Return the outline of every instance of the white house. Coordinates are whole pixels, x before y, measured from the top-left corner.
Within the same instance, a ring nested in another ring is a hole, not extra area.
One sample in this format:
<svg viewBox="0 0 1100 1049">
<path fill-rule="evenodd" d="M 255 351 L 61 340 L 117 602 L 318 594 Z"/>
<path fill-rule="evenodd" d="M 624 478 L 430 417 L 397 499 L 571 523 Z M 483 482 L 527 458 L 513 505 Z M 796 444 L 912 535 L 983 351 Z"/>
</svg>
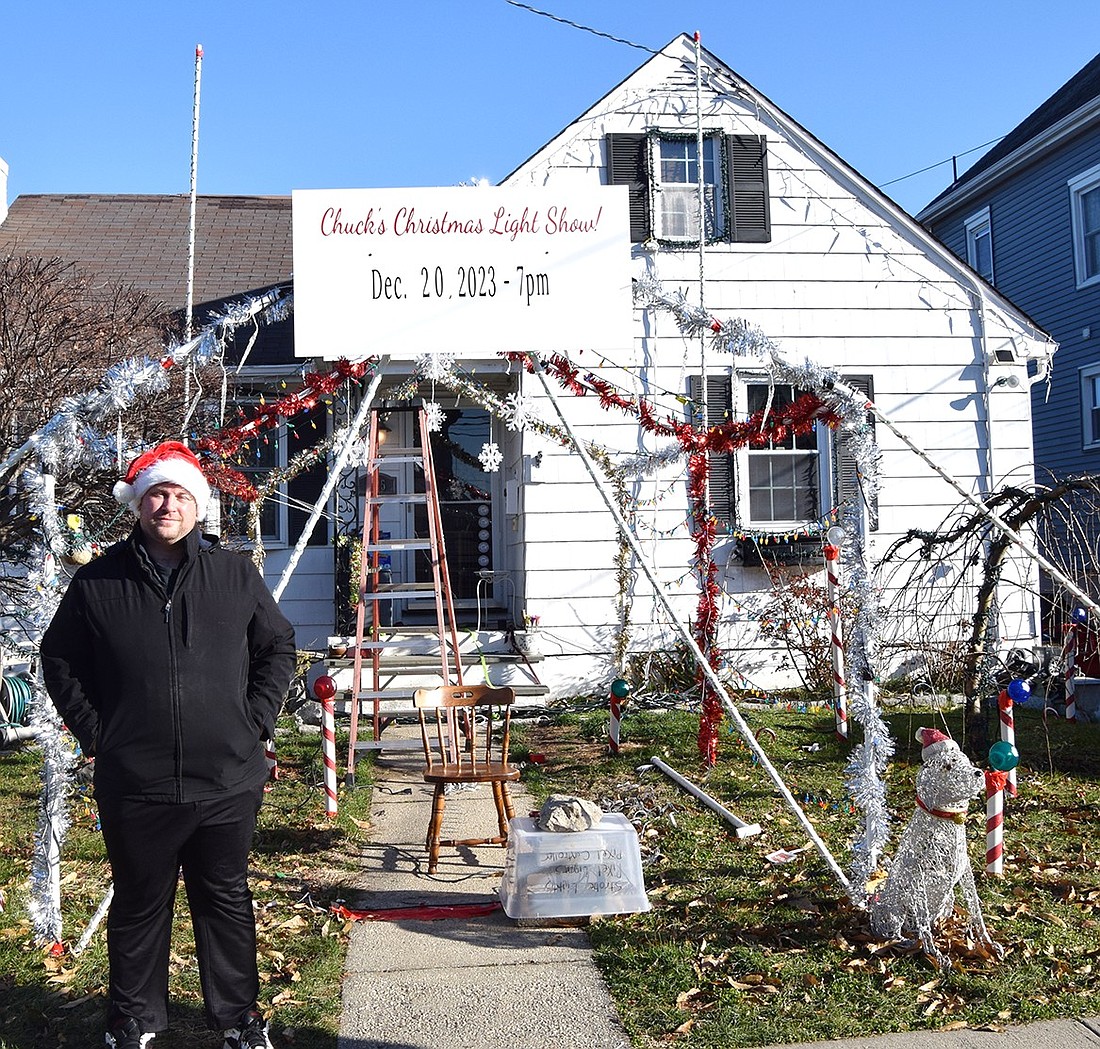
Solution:
<svg viewBox="0 0 1100 1049">
<path fill-rule="evenodd" d="M 1029 377 L 1043 372 L 1055 347 L 1041 330 L 835 154 L 713 55 L 685 35 L 676 38 L 506 177 L 503 187 L 627 185 L 630 199 L 630 273 L 644 293 L 634 304 L 633 338 L 611 354 L 562 350 L 579 370 L 609 384 L 621 406 L 562 390 L 558 400 L 578 438 L 599 448 L 601 467 L 618 472 L 619 494 L 647 560 L 685 621 L 696 616 L 699 587 L 691 568 L 697 543 L 689 530 L 689 466 L 670 438 L 648 433 L 622 404 L 644 402 L 653 417 L 683 422 L 692 417 L 712 427 L 790 403 L 796 392 L 774 381 L 763 359 L 735 358 L 680 327 L 673 312 L 653 304 L 657 288 L 771 346 L 810 373 L 834 372 L 869 395 L 893 424 L 874 428 L 881 453 L 879 484 L 866 506 L 868 567 L 911 528 L 936 529 L 961 497 L 909 444 L 915 445 L 967 491 L 981 498 L 1007 481 L 1027 485 L 1033 469 Z M 537 674 L 556 696 L 602 687 L 621 670 L 625 651 L 643 652 L 670 644 L 667 618 L 631 553 L 625 555 L 603 497 L 575 451 L 533 426 L 517 427 L 524 412 L 555 420 L 541 381 L 518 362 L 494 356 L 433 377 L 421 363 L 390 364 L 378 396 L 388 426 L 403 443 L 412 438 L 412 406 L 433 400 L 447 410 L 436 456 L 450 563 L 468 648 L 500 649 L 505 630 L 537 617 L 541 653 Z M 820 573 L 822 533 L 860 499 L 850 447 L 820 423 L 807 433 L 710 457 L 709 507 L 716 533 L 718 636 L 743 684 L 772 687 L 783 646 L 760 635 L 761 614 L 775 586 L 763 562 L 799 564 Z M 1023 557 L 1000 600 L 1000 643 L 1017 646 L 1036 642 L 1038 625 L 1033 569 Z M 941 606 L 933 629 L 894 614 L 882 623 L 888 663 L 906 663 L 905 645 L 945 644 L 964 636 L 960 609 L 945 616 Z M 314 550 L 309 615 L 298 619 L 300 644 L 321 648 L 338 623 L 325 615 L 323 551 Z M 267 249 L 255 276 L 249 273 L 250 239 L 238 236 L 234 264 L 242 293 L 291 276 Z M 286 236 L 287 209 L 268 198 L 216 198 L 224 215 L 261 214 Z M 358 531 L 352 475 L 321 539 Z M 277 579 L 294 539 L 284 517 L 268 541 L 268 574 Z M 884 609 L 906 609 L 908 581 L 882 575 Z M 702 136 L 707 241 L 700 252 L 696 160 Z M 499 444 L 502 469 L 486 473 L 477 458 L 485 443 Z M 945 587 L 965 566 L 928 566 Z M 417 566 L 394 555 L 394 577 L 414 577 Z M 208 299 L 229 298 L 225 275 Z M 269 378 L 294 374 L 286 357 Z M 395 610 L 407 622 L 419 615 L 413 606 Z M 18 199 L 0 235 L 19 215 Z"/>
</svg>

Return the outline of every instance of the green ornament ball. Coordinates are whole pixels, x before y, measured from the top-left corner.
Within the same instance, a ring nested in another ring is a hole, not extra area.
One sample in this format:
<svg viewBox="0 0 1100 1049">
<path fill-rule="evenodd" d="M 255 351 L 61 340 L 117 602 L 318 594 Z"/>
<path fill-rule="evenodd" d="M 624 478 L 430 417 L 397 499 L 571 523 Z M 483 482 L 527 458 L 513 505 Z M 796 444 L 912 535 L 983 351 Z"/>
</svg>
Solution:
<svg viewBox="0 0 1100 1049">
<path fill-rule="evenodd" d="M 623 679 L 619 678 L 614 680 L 611 685 L 611 692 L 617 698 L 626 698 L 630 693 L 630 685 Z"/>
<path fill-rule="evenodd" d="M 1019 754 L 1015 746 L 1005 741 L 999 741 L 991 746 L 988 757 L 990 766 L 994 769 L 1000 771 L 1009 771 L 1017 767 L 1019 760 Z"/>
</svg>

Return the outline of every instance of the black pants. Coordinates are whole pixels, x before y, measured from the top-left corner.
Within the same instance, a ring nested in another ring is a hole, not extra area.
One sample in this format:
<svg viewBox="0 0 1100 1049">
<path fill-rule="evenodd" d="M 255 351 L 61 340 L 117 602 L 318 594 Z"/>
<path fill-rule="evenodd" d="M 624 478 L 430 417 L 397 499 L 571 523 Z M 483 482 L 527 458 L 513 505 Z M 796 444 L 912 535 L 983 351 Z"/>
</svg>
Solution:
<svg viewBox="0 0 1100 1049">
<path fill-rule="evenodd" d="M 103 798 L 98 799 L 102 830 L 116 888 L 107 920 L 110 1000 L 116 1009 L 139 1020 L 146 1032 L 159 1032 L 167 1027 L 168 972 L 175 891 L 182 866 L 195 938 L 200 978 L 208 1022 L 216 1029 L 232 1028 L 256 1000 L 259 988 L 254 914 L 247 879 L 248 856 L 263 791 L 259 788 L 210 801 L 170 804 Z"/>
</svg>

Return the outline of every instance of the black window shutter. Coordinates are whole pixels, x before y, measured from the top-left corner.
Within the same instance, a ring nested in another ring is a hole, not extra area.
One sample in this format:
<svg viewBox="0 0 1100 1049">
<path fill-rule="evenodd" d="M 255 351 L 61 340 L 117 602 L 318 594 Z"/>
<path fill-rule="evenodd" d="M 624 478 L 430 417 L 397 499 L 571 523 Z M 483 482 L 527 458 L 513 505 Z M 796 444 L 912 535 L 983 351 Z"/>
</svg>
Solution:
<svg viewBox="0 0 1100 1049">
<path fill-rule="evenodd" d="M 717 520 L 731 527 L 735 522 L 734 456 L 726 453 L 708 453 L 708 490 L 710 511 Z M 706 425 L 710 427 L 728 422 L 731 416 L 732 380 L 728 374 L 707 375 Z M 701 403 L 701 376 L 692 374 L 689 378 L 689 395 L 695 406 Z M 692 420 L 697 427 L 702 421 L 697 411 Z"/>
<path fill-rule="evenodd" d="M 650 237 L 648 172 L 647 159 L 648 142 L 646 134 L 622 133 L 610 133 L 606 136 L 607 151 L 608 183 L 612 185 L 627 185 L 629 190 L 630 228 L 632 242 L 641 243 Z"/>
<path fill-rule="evenodd" d="M 857 465 L 850 438 L 845 435 L 843 431 L 838 431 L 834 445 L 834 472 L 836 480 L 836 491 L 837 505 L 846 502 L 854 502 L 864 497 L 857 474 Z M 874 400 L 872 375 L 844 375 L 843 381 L 855 389 L 865 394 L 869 402 Z M 877 531 L 879 526 L 878 517 L 877 495 L 867 503 L 867 521 L 869 531 Z M 874 415 L 868 412 L 868 424 L 874 434 Z"/>
<path fill-rule="evenodd" d="M 729 239 L 735 242 L 767 242 L 771 240 L 766 137 L 751 135 L 726 135 L 728 185 L 730 210 Z"/>
</svg>

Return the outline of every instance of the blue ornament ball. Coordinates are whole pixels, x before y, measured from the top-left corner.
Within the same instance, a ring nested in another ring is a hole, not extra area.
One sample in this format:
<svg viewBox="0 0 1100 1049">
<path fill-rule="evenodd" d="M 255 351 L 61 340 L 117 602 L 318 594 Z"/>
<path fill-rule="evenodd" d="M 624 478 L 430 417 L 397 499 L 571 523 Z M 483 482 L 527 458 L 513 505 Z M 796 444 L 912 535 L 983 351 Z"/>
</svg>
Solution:
<svg viewBox="0 0 1100 1049">
<path fill-rule="evenodd" d="M 1073 611 L 1071 618 L 1076 624 L 1083 625 L 1088 623 L 1088 614 L 1085 608 L 1081 607 L 1076 607 Z"/>
<path fill-rule="evenodd" d="M 1030 686 L 1024 679 L 1013 679 L 1009 684 L 1007 688 L 1007 693 L 1012 700 L 1017 703 L 1021 703 L 1027 700 L 1032 692 Z"/>
<path fill-rule="evenodd" d="M 617 698 L 626 698 L 630 692 L 630 686 L 624 679 L 618 678 L 613 681 L 611 685 L 611 692 Z"/>
<path fill-rule="evenodd" d="M 991 746 L 989 753 L 989 763 L 992 768 L 999 771 L 1009 771 L 1017 767 L 1019 760 L 1019 754 L 1015 746 L 1005 741 L 999 741 Z"/>
</svg>

